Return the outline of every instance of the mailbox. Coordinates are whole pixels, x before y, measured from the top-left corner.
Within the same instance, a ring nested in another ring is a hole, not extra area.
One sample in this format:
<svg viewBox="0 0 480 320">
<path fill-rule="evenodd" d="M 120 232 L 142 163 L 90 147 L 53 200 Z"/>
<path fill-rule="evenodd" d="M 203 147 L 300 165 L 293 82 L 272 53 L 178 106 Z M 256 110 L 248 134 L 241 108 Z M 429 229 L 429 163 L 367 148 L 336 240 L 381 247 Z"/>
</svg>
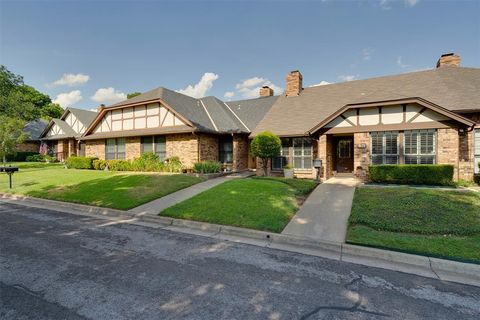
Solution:
<svg viewBox="0 0 480 320">
<path fill-rule="evenodd" d="M 0 172 L 4 172 L 8 174 L 9 176 L 9 187 L 11 190 L 12 186 L 12 177 L 13 173 L 19 171 L 19 168 L 17 167 L 7 166 L 9 167 L 5 166 L 4 167 L 0 167 Z"/>
<path fill-rule="evenodd" d="M 317 169 L 322 167 L 322 160 L 317 158 L 318 159 L 314 159 L 313 162 L 313 167 Z"/>
</svg>

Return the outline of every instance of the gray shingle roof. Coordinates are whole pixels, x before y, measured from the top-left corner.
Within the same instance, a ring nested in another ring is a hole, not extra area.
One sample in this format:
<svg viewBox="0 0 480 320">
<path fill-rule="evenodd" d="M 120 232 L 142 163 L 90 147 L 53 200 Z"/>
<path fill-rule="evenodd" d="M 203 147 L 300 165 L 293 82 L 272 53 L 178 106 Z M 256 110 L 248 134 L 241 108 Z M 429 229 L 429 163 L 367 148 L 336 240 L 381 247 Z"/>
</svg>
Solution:
<svg viewBox="0 0 480 320">
<path fill-rule="evenodd" d="M 58 125 L 61 128 L 64 133 L 62 134 L 50 136 L 46 136 L 41 139 L 44 140 L 54 140 L 61 139 L 74 138 L 78 136 L 78 134 L 64 121 L 60 119 L 54 119 L 56 118 L 52 119 L 49 126 L 54 124 Z M 46 130 L 45 133 L 46 135 Z"/>
<path fill-rule="evenodd" d="M 43 119 L 39 119 L 39 120 L 32 121 L 27 123 L 24 128 L 24 132 L 26 132 L 30 134 L 29 138 L 27 139 L 30 141 L 35 141 L 39 140 L 42 133 L 48 125 L 48 121 L 47 121 Z"/>
<path fill-rule="evenodd" d="M 279 96 L 273 96 L 269 97 L 262 97 L 254 99 L 242 100 L 225 102 L 230 108 L 243 122 L 249 129 L 250 131 L 254 130 L 260 121 L 265 115 L 272 107 L 277 100 Z"/>
<path fill-rule="evenodd" d="M 224 102 L 212 96 L 200 99 L 203 103 L 209 114 L 211 118 L 219 132 L 234 133 L 249 133 L 249 130 L 242 123 L 225 104 Z"/>
<path fill-rule="evenodd" d="M 252 135 L 268 130 L 282 136 L 303 134 L 345 105 L 357 103 L 389 100 L 414 97 L 423 98 L 449 110 L 458 112 L 464 110 L 480 110 L 480 69 L 476 68 L 450 67 L 443 67 L 437 69 L 369 79 L 305 88 L 299 96 L 293 97 L 280 96 L 255 129 L 252 129 Z"/>
<path fill-rule="evenodd" d="M 88 127 L 91 123 L 96 117 L 98 113 L 96 112 L 83 109 L 69 107 L 65 110 L 70 112 L 86 127 Z M 67 113 L 68 112 L 66 112 L 62 115 L 61 120 L 65 120 Z"/>
</svg>

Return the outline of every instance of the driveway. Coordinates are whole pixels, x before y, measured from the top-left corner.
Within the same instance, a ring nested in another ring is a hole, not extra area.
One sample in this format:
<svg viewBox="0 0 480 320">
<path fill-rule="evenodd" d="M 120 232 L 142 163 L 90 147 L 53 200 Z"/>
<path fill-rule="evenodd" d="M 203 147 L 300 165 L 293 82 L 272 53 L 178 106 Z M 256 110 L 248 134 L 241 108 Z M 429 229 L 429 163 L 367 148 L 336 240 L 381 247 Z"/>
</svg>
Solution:
<svg viewBox="0 0 480 320">
<path fill-rule="evenodd" d="M 478 319 L 480 314 L 480 288 L 452 283 L 386 270 L 373 268 L 262 247 L 240 244 L 116 221 L 69 214 L 0 202 L 0 319 L 275 319 Z"/>
<path fill-rule="evenodd" d="M 347 222 L 350 215 L 355 188 L 358 183 L 354 178 L 346 177 L 332 178 L 317 186 L 304 203 L 297 213 L 285 228 L 282 233 L 324 241 L 345 242 L 347 227 Z"/>
</svg>

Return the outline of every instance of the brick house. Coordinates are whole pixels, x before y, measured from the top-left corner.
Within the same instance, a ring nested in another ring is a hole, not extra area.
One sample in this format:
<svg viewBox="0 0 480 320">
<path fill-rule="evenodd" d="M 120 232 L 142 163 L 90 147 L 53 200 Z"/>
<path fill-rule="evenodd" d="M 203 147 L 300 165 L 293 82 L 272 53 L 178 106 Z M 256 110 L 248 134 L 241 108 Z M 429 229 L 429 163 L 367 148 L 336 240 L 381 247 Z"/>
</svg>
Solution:
<svg viewBox="0 0 480 320">
<path fill-rule="evenodd" d="M 448 53 L 438 60 L 436 69 L 348 82 L 303 88 L 302 73 L 293 70 L 286 76 L 286 88 L 283 94 L 274 97 L 271 87 L 260 88 L 260 98 L 228 102 L 212 97 L 196 99 L 165 88 L 158 88 L 111 106 L 102 107 L 81 135 L 74 138 L 85 144 L 85 155 L 108 159 L 132 159 L 144 152 L 154 152 L 162 159 L 178 156 L 188 168 L 198 161 L 213 160 L 222 162 L 227 169 L 240 170 L 257 168 L 257 172 L 262 171 L 248 151 L 251 139 L 261 132 L 269 130 L 282 138 L 282 154 L 270 162 L 271 173 L 280 175 L 285 164 L 293 164 L 296 177 L 313 177 L 312 159 L 319 158 L 323 160 L 322 177 L 329 178 L 337 174 L 351 174 L 363 179 L 367 178 L 369 164 L 452 164 L 455 168 L 455 179 L 472 180 L 480 159 L 480 69 L 460 67 L 460 56 Z M 59 134 L 53 134 L 56 139 L 60 144 Z"/>
<path fill-rule="evenodd" d="M 96 112 L 68 107 L 64 112 L 60 119 L 52 119 L 44 129 L 40 136 L 41 141 L 47 145 L 50 154 L 55 157 L 60 161 L 62 161 L 72 155 L 76 155 L 85 156 L 85 143 L 79 140 L 92 121 L 96 118 L 97 114 Z"/>
</svg>

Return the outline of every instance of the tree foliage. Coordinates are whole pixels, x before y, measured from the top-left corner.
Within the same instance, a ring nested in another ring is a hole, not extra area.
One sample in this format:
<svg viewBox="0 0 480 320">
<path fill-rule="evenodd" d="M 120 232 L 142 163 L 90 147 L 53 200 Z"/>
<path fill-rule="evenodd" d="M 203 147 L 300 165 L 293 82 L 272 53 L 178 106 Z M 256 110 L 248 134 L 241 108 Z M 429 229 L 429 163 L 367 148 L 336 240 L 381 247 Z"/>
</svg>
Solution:
<svg viewBox="0 0 480 320">
<path fill-rule="evenodd" d="M 63 109 L 60 111 L 56 106 L 52 106 L 52 102 L 49 96 L 40 92 L 34 88 L 25 84 L 24 85 L 23 76 L 17 75 L 10 71 L 4 66 L 0 64 L 0 114 L 9 117 L 27 121 L 35 120 L 41 117 L 49 118 L 61 115 L 63 113 Z"/>
<path fill-rule="evenodd" d="M 16 146 L 24 142 L 29 136 L 29 134 L 23 131 L 24 125 L 25 127 L 25 122 L 19 119 L 0 116 L 0 158 L 6 163 L 6 156 L 12 154 L 16 154 Z"/>
<path fill-rule="evenodd" d="M 127 99 L 129 99 L 137 96 L 141 94 L 140 92 L 135 92 L 131 93 L 128 93 L 127 95 Z"/>
<path fill-rule="evenodd" d="M 268 160 L 279 155 L 281 150 L 281 142 L 280 138 L 271 132 L 266 131 L 257 135 L 252 141 L 250 149 L 252 155 L 261 159 L 261 163 L 264 175 L 267 175 L 268 165 Z"/>
</svg>

